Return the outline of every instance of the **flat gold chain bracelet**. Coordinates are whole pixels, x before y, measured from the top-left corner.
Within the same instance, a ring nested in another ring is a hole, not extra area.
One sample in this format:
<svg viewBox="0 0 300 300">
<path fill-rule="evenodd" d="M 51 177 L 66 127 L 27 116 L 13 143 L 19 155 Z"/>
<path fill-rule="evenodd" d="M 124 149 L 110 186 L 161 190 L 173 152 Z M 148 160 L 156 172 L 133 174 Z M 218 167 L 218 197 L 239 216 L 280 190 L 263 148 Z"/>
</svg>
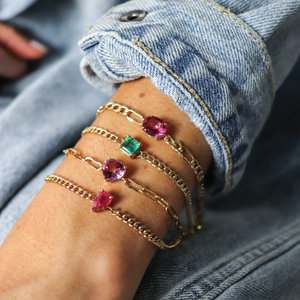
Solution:
<svg viewBox="0 0 300 300">
<path fill-rule="evenodd" d="M 105 181 L 110 181 L 123 180 L 124 184 L 127 188 L 131 189 L 138 193 L 140 193 L 162 206 L 171 218 L 174 223 L 177 230 L 179 234 L 183 235 L 183 228 L 181 224 L 180 220 L 176 212 L 172 206 L 161 197 L 154 192 L 147 188 L 146 188 L 141 184 L 129 178 L 124 178 L 127 168 L 121 161 L 116 161 L 115 159 L 109 158 L 103 164 L 94 159 L 90 157 L 85 157 L 81 155 L 78 151 L 72 148 L 70 148 L 63 151 L 67 157 L 70 155 L 86 163 L 90 167 L 97 171 L 102 171 Z"/>
<path fill-rule="evenodd" d="M 165 164 L 155 157 L 151 155 L 145 151 L 140 151 L 139 148 L 141 144 L 133 138 L 129 136 L 124 140 L 124 139 L 102 128 L 98 127 L 88 127 L 83 130 L 82 135 L 89 133 L 93 133 L 101 136 L 113 142 L 117 143 L 120 147 L 122 151 L 131 157 L 137 157 L 141 158 L 145 160 L 161 171 L 171 179 L 180 188 L 184 195 L 186 200 L 186 207 L 188 223 L 188 228 L 185 232 L 185 234 L 190 233 L 190 234 L 194 233 L 195 223 L 193 219 L 192 202 L 191 194 L 190 190 L 178 174 Z"/>
<path fill-rule="evenodd" d="M 95 212 L 105 211 L 105 210 L 109 211 L 120 220 L 127 224 L 139 233 L 150 242 L 156 246 L 161 249 L 168 249 L 173 248 L 179 244 L 182 239 L 182 235 L 178 235 L 170 244 L 166 244 L 163 240 L 159 238 L 153 233 L 145 226 L 130 215 L 124 212 L 106 205 L 100 210 L 91 210 Z M 87 191 L 81 187 L 59 176 L 55 175 L 48 175 L 45 179 L 46 182 L 52 182 L 60 185 L 84 198 L 93 202 L 95 202 L 100 193 L 104 193 L 109 194 L 102 190 L 96 195 L 92 193 Z M 114 198 L 110 196 L 109 198 Z"/>
<path fill-rule="evenodd" d="M 182 142 L 173 139 L 170 135 L 166 135 L 166 123 L 162 120 L 156 117 L 152 116 L 144 118 L 143 115 L 128 107 L 114 102 L 109 102 L 99 108 L 97 112 L 97 116 L 101 113 L 106 110 L 111 110 L 124 116 L 131 122 L 138 125 L 142 126 L 144 131 L 150 136 L 158 139 L 162 139 L 168 144 L 180 155 L 184 162 L 188 164 L 192 169 L 197 179 L 197 202 L 196 207 L 197 227 L 199 230 L 203 221 L 204 207 L 204 174 L 203 169 L 190 150 L 183 145 Z M 141 120 L 140 122 L 136 120 L 130 116 L 132 114 L 137 118 Z"/>
</svg>

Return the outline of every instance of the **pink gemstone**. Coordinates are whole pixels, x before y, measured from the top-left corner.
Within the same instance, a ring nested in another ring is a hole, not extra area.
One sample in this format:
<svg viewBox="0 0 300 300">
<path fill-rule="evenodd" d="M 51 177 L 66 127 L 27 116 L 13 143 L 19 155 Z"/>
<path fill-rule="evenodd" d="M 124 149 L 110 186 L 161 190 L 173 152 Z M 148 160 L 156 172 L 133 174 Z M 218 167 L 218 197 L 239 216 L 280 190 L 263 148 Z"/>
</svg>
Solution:
<svg viewBox="0 0 300 300">
<path fill-rule="evenodd" d="M 112 200 L 111 196 L 108 192 L 104 191 L 100 191 L 95 198 L 93 202 L 93 205 L 92 210 L 94 211 L 98 211 L 102 209 L 110 204 Z"/>
<path fill-rule="evenodd" d="M 114 181 L 123 177 L 126 172 L 126 168 L 123 163 L 114 159 L 109 159 L 104 162 L 102 170 L 103 170 L 104 179 L 107 181 Z"/>
<path fill-rule="evenodd" d="M 150 117 L 145 118 L 142 125 L 145 132 L 149 135 L 153 137 L 161 138 L 162 137 L 166 134 L 167 129 L 166 128 L 166 123 L 160 119 L 156 117 L 152 116 L 148 116 Z"/>
</svg>

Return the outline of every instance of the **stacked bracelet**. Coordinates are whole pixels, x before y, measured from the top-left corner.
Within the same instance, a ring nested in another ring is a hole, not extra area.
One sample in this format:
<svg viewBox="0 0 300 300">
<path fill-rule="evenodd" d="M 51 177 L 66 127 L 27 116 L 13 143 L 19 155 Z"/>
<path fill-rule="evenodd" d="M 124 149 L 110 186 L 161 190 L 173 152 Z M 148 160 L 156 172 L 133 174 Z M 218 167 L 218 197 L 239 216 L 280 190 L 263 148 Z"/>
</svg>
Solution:
<svg viewBox="0 0 300 300">
<path fill-rule="evenodd" d="M 195 174 L 197 179 L 197 196 L 196 213 L 197 221 L 196 223 L 193 216 L 191 192 L 189 188 L 177 173 L 157 158 L 145 151 L 140 150 L 141 143 L 136 140 L 129 135 L 124 139 L 102 128 L 96 127 L 88 127 L 83 130 L 82 135 L 90 133 L 96 134 L 106 138 L 111 141 L 118 144 L 120 148 L 124 153 L 132 158 L 137 157 L 145 160 L 161 171 L 175 183 L 181 190 L 185 197 L 188 223 L 188 228 L 184 230 L 176 212 L 170 204 L 153 191 L 145 187 L 140 183 L 124 176 L 126 172 L 126 166 L 120 161 L 110 158 L 107 159 L 103 164 L 95 159 L 90 157 L 84 157 L 76 150 L 72 148 L 64 150 L 66 156 L 70 155 L 84 162 L 90 167 L 97 171 L 102 171 L 105 181 L 123 180 L 124 185 L 138 193 L 140 193 L 161 205 L 171 218 L 174 223 L 178 233 L 174 240 L 168 244 L 159 238 L 143 225 L 130 215 L 110 206 L 113 198 L 107 191 L 100 190 L 96 195 L 71 182 L 63 178 L 56 175 L 50 175 L 45 178 L 45 182 L 54 182 L 64 187 L 86 199 L 93 202 L 92 211 L 95 212 L 108 211 L 141 234 L 149 241 L 161 249 L 173 248 L 180 243 L 183 237 L 194 233 L 196 228 L 200 230 L 203 219 L 203 214 L 204 174 L 200 164 L 195 158 L 189 149 L 184 146 L 180 141 L 173 139 L 170 135 L 166 135 L 167 130 L 165 122 L 158 118 L 153 116 L 145 118 L 139 113 L 121 104 L 112 102 L 98 108 L 97 115 L 106 110 L 111 110 L 122 115 L 126 116 L 129 121 L 141 126 L 148 135 L 156 139 L 161 139 L 180 155 L 184 162 L 190 166 Z M 140 119 L 142 121 L 138 121 L 131 117 L 131 114 Z"/>
<path fill-rule="evenodd" d="M 143 225 L 130 215 L 109 206 L 113 197 L 107 192 L 102 190 L 96 195 L 65 179 L 56 175 L 48 175 L 45 179 L 46 182 L 53 182 L 58 184 L 79 195 L 84 198 L 93 202 L 93 206 L 92 211 L 94 212 L 109 211 L 115 216 L 134 229 L 143 236 L 149 241 L 161 249 L 168 249 L 173 248 L 178 245 L 182 238 L 182 235 L 178 235 L 170 244 L 166 244 L 163 240 L 159 238 Z"/>
<path fill-rule="evenodd" d="M 84 157 L 78 153 L 78 151 L 72 148 L 63 151 L 66 156 L 70 155 L 81 160 L 91 167 L 97 171 L 102 171 L 105 181 L 115 181 L 120 179 L 124 181 L 125 186 L 135 191 L 144 195 L 150 199 L 156 202 L 163 207 L 168 214 L 174 222 L 175 226 L 178 231 L 178 234 L 183 235 L 183 229 L 180 221 L 176 212 L 171 205 L 166 202 L 163 198 L 159 196 L 154 192 L 146 188 L 141 184 L 129 178 L 124 178 L 126 171 L 127 167 L 120 161 L 116 161 L 115 159 L 109 158 L 102 164 L 96 160 L 90 157 Z"/>
<path fill-rule="evenodd" d="M 180 188 L 184 195 L 186 200 L 187 212 L 188 219 L 189 225 L 189 229 L 185 232 L 193 233 L 191 232 L 194 228 L 194 224 L 192 210 L 192 204 L 191 193 L 188 187 L 176 172 L 169 167 L 158 159 L 144 151 L 139 151 L 140 143 L 128 135 L 124 141 L 124 139 L 102 128 L 98 127 L 88 127 L 83 130 L 82 135 L 89 133 L 93 133 L 99 135 L 108 139 L 118 144 L 122 151 L 123 152 L 131 157 L 131 158 L 136 157 L 141 158 L 147 161 L 157 168 L 174 181 L 175 184 Z"/>
<path fill-rule="evenodd" d="M 145 118 L 139 113 L 125 106 L 118 103 L 110 102 L 100 107 L 97 112 L 97 116 L 101 113 L 106 110 L 111 110 L 124 116 L 131 122 L 138 125 L 142 126 L 143 131 L 147 133 L 148 135 L 157 139 L 161 139 L 171 146 L 192 169 L 196 176 L 197 180 L 197 204 L 196 208 L 197 222 L 197 228 L 200 230 L 203 219 L 203 212 L 204 180 L 204 174 L 201 166 L 195 158 L 189 149 L 184 146 L 180 141 L 173 139 L 170 135 L 166 135 L 167 131 L 167 124 L 162 120 L 154 116 L 150 116 Z M 191 203 L 187 203 L 187 208 L 188 220 L 190 220 L 189 225 L 193 228 L 195 223 L 193 219 Z M 141 121 L 137 121 L 130 116 L 132 114 Z M 184 155 L 185 151 L 188 155 L 188 158 Z"/>
</svg>

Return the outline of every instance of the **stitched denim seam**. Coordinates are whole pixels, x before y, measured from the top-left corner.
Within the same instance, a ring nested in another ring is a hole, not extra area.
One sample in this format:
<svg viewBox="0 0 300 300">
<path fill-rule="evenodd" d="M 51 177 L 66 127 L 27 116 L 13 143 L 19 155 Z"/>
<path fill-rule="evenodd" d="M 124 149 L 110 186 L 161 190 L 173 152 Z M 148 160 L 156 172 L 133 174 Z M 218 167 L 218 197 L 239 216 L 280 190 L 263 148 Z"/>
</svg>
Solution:
<svg viewBox="0 0 300 300">
<path fill-rule="evenodd" d="M 232 160 L 231 153 L 227 142 L 225 138 L 219 128 L 217 124 L 209 110 L 206 106 L 205 104 L 197 94 L 195 90 L 182 79 L 174 72 L 163 62 L 151 52 L 152 51 L 148 48 L 142 43 L 138 41 L 138 38 L 137 40 L 133 42 L 133 44 L 138 46 L 144 50 L 154 61 L 158 63 L 163 67 L 176 79 L 185 86 L 185 87 L 194 97 L 200 104 L 206 114 L 212 123 L 214 127 L 217 131 L 219 135 L 219 136 L 223 143 L 228 157 L 229 167 L 227 176 L 228 184 L 226 191 L 230 190 L 231 184 Z"/>
<path fill-rule="evenodd" d="M 199 0 L 204 3 L 218 10 L 238 24 L 245 32 L 251 35 L 251 36 L 258 45 L 262 51 L 264 55 L 265 60 L 267 64 L 270 76 L 270 80 L 272 89 L 272 93 L 273 99 L 275 96 L 274 82 L 273 79 L 272 70 L 270 61 L 268 60 L 267 53 L 264 47 L 260 42 L 258 38 L 249 30 L 242 24 L 230 13 L 230 9 L 227 9 L 217 4 L 213 4 L 209 2 L 206 0 Z"/>
<path fill-rule="evenodd" d="M 186 292 L 192 287 L 198 283 L 202 280 L 207 278 L 207 277 L 211 275 L 215 272 L 227 266 L 235 260 L 248 254 L 249 253 L 262 246 L 262 245 L 255 247 L 248 251 L 240 255 L 233 259 L 223 266 L 214 270 L 208 274 L 207 274 L 191 284 L 190 284 L 188 288 L 183 290 L 180 294 L 175 297 L 174 300 L 176 299 Z M 230 274 L 222 281 L 215 286 L 211 288 L 211 289 L 200 296 L 201 297 L 205 295 L 209 292 L 221 285 L 223 282 L 229 278 L 234 275 L 250 263 L 258 259 L 264 255 L 267 253 L 265 253 L 255 258 L 254 258 L 246 264 L 243 265 L 232 273 Z M 279 247 L 283 245 L 286 241 L 285 241 L 278 245 L 277 246 Z M 271 250 L 274 251 L 274 250 L 275 249 Z"/>
<path fill-rule="evenodd" d="M 228 279 L 236 274 L 245 267 L 249 265 L 250 263 L 254 262 L 260 258 L 277 250 L 278 249 L 273 249 L 272 251 L 262 254 L 264 255 L 259 256 L 254 259 L 250 261 L 234 272 L 228 275 L 228 277 L 226 278 L 221 282 L 215 286 L 210 290 L 201 295 L 197 300 L 201 300 L 201 298 L 218 287 Z M 277 255 L 268 259 L 252 269 L 251 271 L 252 271 L 260 267 L 271 260 L 276 258 L 280 256 L 284 253 L 288 251 L 294 247 L 300 244 L 300 242 L 298 241 L 290 246 L 290 247 Z M 250 273 L 248 271 L 247 273 L 235 282 L 227 287 L 225 288 L 227 289 L 230 287 L 239 280 L 240 280 L 244 277 Z M 285 244 L 287 243 L 285 242 L 278 245 L 276 246 L 280 247 Z M 296 234 L 297 235 L 300 233 Z"/>
<path fill-rule="evenodd" d="M 236 260 L 254 251 L 255 250 L 260 248 L 272 242 L 272 240 L 277 239 L 278 239 L 278 237 L 274 238 L 273 236 L 272 238 L 265 240 L 262 244 L 256 245 L 252 247 L 246 251 L 241 253 L 237 256 L 233 258 L 229 261 L 223 265 L 213 270 L 192 283 L 186 288 L 184 288 L 182 292 L 175 297 L 174 300 L 181 296 L 183 294 L 191 288 L 202 280 L 206 278 L 216 272 L 226 267 L 231 263 Z M 274 251 L 278 248 L 280 247 L 296 236 L 299 235 L 299 232 L 293 233 L 292 235 L 285 239 L 285 236 L 286 232 L 293 230 L 295 228 L 299 227 L 299 222 L 295 222 L 297 223 L 292 226 L 287 228 L 287 229 L 282 231 L 280 235 L 283 236 L 283 240 L 279 243 L 275 245 L 273 245 L 273 248 L 259 256 L 253 259 L 245 264 L 240 268 L 234 272 L 230 274 L 221 282 L 205 293 L 201 295 L 201 297 L 219 286 L 226 280 L 237 273 L 240 270 L 246 266 L 250 263 Z M 300 243 L 298 242 L 297 242 L 294 246 Z M 274 246 L 276 246 L 276 249 L 274 249 Z"/>
</svg>

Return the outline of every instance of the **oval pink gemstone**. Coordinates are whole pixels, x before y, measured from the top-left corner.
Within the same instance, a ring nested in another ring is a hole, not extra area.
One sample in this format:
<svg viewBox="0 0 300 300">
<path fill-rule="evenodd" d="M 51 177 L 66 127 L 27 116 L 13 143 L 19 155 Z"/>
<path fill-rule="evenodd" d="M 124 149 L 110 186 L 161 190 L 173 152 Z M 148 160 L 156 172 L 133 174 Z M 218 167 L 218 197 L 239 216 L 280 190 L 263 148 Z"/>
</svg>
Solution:
<svg viewBox="0 0 300 300">
<path fill-rule="evenodd" d="M 158 118 L 153 116 L 150 116 L 145 118 L 142 125 L 145 132 L 149 135 L 153 137 L 161 138 L 162 137 L 166 134 L 167 129 L 166 128 L 166 123 L 162 120 Z"/>
<path fill-rule="evenodd" d="M 108 181 L 114 181 L 119 179 L 123 177 L 126 172 L 126 168 L 123 163 L 114 159 L 107 159 L 103 165 L 102 170 L 104 177 L 105 180 Z"/>
<path fill-rule="evenodd" d="M 98 211 L 109 205 L 111 203 L 112 199 L 111 195 L 108 192 L 104 191 L 100 191 L 95 198 L 93 202 L 93 205 L 92 210 L 94 211 Z"/>
</svg>

